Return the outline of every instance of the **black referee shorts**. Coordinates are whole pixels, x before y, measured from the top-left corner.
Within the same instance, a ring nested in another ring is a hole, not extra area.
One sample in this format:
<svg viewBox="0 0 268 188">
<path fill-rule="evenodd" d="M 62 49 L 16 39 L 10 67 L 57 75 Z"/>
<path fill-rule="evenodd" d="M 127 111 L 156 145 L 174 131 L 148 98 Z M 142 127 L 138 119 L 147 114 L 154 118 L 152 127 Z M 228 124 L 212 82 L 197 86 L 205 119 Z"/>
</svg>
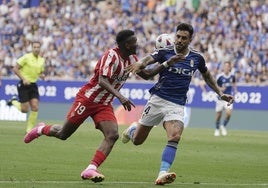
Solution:
<svg viewBox="0 0 268 188">
<path fill-rule="evenodd" d="M 36 83 L 32 83 L 29 85 L 24 85 L 22 81 L 20 81 L 17 85 L 18 94 L 19 98 L 19 101 L 23 103 L 23 102 L 27 102 L 34 98 L 35 98 L 39 100 L 39 94 L 38 87 Z"/>
</svg>

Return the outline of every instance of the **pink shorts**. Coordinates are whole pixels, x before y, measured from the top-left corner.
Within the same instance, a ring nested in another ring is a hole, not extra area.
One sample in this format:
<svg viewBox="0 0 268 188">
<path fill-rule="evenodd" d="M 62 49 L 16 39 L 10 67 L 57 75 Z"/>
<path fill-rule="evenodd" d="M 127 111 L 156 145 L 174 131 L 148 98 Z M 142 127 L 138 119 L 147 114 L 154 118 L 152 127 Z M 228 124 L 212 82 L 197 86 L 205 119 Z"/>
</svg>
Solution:
<svg viewBox="0 0 268 188">
<path fill-rule="evenodd" d="M 112 121 L 116 123 L 117 125 L 117 122 L 116 118 L 114 114 L 113 108 L 111 104 L 107 105 L 99 104 L 93 102 L 89 102 L 88 99 L 86 101 L 85 99 L 78 96 L 77 96 L 71 108 L 67 114 L 67 119 L 72 123 L 78 126 L 82 124 L 89 116 L 93 119 L 96 127 L 100 121 Z"/>
</svg>

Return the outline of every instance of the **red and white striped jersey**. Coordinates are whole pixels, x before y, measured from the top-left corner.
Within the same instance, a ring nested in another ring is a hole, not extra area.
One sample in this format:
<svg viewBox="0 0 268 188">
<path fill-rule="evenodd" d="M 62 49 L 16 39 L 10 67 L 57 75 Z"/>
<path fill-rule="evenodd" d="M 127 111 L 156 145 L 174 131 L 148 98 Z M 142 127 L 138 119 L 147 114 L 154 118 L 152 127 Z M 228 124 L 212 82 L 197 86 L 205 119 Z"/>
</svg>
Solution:
<svg viewBox="0 0 268 188">
<path fill-rule="evenodd" d="M 120 55 L 119 49 L 118 48 L 114 48 L 106 51 L 104 54 L 98 61 L 95 68 L 93 77 L 91 78 L 89 82 L 80 89 L 77 95 L 82 96 L 80 97 L 86 98 L 86 100 L 96 103 L 103 104 L 108 104 L 112 102 L 114 97 L 115 96 L 103 88 L 98 84 L 99 82 L 99 77 L 100 75 L 105 76 L 108 78 L 109 82 L 113 87 L 114 89 L 119 90 L 120 90 L 123 85 L 126 81 L 129 76 L 124 70 L 127 66 L 133 63 L 138 61 L 138 59 L 136 55 L 132 55 L 127 58 L 128 59 L 123 59 Z"/>
</svg>

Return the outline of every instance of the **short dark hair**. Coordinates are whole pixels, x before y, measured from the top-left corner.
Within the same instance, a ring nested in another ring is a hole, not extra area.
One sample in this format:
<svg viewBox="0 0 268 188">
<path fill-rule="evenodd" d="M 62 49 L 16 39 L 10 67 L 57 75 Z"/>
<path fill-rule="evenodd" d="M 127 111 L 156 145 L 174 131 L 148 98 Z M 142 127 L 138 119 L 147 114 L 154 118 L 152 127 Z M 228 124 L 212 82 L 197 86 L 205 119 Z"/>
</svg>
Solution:
<svg viewBox="0 0 268 188">
<path fill-rule="evenodd" d="M 121 30 L 117 35 L 116 37 L 116 41 L 118 45 L 125 44 L 123 43 L 127 42 L 130 37 L 135 35 L 134 31 L 130 30 Z"/>
<path fill-rule="evenodd" d="M 190 37 L 192 37 L 194 32 L 194 30 L 192 26 L 192 25 L 185 23 L 181 23 L 177 26 L 176 31 L 177 33 L 178 30 L 187 31 L 188 31 L 190 35 Z"/>
<path fill-rule="evenodd" d="M 227 60 L 223 62 L 225 63 L 223 64 L 227 64 L 231 65 L 231 62 L 228 60 Z"/>
<path fill-rule="evenodd" d="M 32 45 L 36 43 L 39 43 L 37 44 L 41 45 L 41 42 L 37 40 L 35 40 L 31 41 L 31 43 Z"/>
</svg>

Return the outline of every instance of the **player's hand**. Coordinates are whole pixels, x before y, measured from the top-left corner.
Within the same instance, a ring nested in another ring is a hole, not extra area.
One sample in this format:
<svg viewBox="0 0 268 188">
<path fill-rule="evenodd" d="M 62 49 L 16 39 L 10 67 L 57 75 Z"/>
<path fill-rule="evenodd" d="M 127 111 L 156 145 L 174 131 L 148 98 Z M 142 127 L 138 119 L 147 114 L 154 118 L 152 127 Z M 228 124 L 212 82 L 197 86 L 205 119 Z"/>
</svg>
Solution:
<svg viewBox="0 0 268 188">
<path fill-rule="evenodd" d="M 132 106 L 135 107 L 134 103 L 133 103 L 128 99 L 124 97 L 120 98 L 119 99 L 125 110 L 131 111 L 131 107 L 132 109 L 131 105 Z"/>
<path fill-rule="evenodd" d="M 220 98 L 225 101 L 229 103 L 227 104 L 228 106 L 232 104 L 234 101 L 234 97 L 232 95 L 224 94 L 223 95 L 222 94 Z"/>
<path fill-rule="evenodd" d="M 171 66 L 175 64 L 176 63 L 178 63 L 185 59 L 184 55 L 180 53 L 178 54 L 177 54 L 169 58 L 167 62 L 168 66 Z"/>
<path fill-rule="evenodd" d="M 137 62 L 138 63 L 134 63 L 130 65 L 125 68 L 126 73 L 130 73 L 130 72 L 134 73 L 138 73 L 139 72 L 143 69 L 145 68 L 141 63 Z"/>
<path fill-rule="evenodd" d="M 28 80 L 24 79 L 22 81 L 23 85 L 30 85 L 31 84 Z"/>
</svg>

